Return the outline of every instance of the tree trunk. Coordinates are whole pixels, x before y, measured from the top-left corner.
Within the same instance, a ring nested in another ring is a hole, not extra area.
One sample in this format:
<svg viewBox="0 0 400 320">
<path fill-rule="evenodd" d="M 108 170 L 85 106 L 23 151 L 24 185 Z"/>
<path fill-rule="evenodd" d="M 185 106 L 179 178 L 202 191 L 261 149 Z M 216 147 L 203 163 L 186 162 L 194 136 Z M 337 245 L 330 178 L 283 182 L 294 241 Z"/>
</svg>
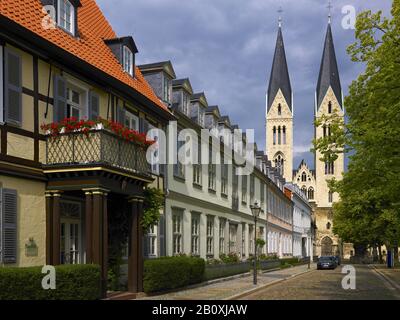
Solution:
<svg viewBox="0 0 400 320">
<path fill-rule="evenodd" d="M 394 260 L 396 264 L 399 260 L 399 256 L 398 252 L 399 250 L 398 245 L 396 245 L 393 247 L 394 253 Z"/>
<path fill-rule="evenodd" d="M 383 259 L 381 245 L 382 244 L 378 244 L 378 248 L 379 262 L 381 264 L 383 264 Z"/>
</svg>

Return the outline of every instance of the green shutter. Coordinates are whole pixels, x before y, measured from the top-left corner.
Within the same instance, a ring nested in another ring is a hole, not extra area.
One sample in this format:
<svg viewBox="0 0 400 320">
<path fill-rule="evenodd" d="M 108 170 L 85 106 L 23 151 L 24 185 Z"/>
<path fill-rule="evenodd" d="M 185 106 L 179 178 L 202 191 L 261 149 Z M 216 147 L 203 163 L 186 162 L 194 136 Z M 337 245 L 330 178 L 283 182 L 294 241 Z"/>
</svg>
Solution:
<svg viewBox="0 0 400 320">
<path fill-rule="evenodd" d="M 53 118 L 54 122 L 58 122 L 63 120 L 63 119 L 67 117 L 67 86 L 66 82 L 64 78 L 58 75 L 54 75 L 54 99 Z"/>
<path fill-rule="evenodd" d="M 99 103 L 99 97 L 95 92 L 91 91 L 90 90 L 89 101 L 89 119 L 94 120 L 96 120 L 99 116 L 100 115 L 99 108 L 100 110 Z"/>
<path fill-rule="evenodd" d="M 5 118 L 6 122 L 14 123 L 15 124 L 20 125 L 22 121 L 22 65 L 21 58 L 19 55 L 7 48 L 5 50 L 5 77 L 4 81 L 5 87 L 5 94 L 4 98 L 5 104 Z"/>
<path fill-rule="evenodd" d="M 17 191 L 9 189 L 2 189 L 1 192 L 1 259 L 2 263 L 16 263 L 17 259 Z"/>
</svg>

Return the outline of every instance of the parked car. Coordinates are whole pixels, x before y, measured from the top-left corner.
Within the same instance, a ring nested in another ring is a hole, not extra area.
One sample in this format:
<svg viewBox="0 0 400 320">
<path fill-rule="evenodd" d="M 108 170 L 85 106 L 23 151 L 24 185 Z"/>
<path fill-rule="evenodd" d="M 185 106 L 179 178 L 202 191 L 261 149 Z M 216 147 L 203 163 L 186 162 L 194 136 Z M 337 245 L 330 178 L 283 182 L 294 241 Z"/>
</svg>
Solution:
<svg viewBox="0 0 400 320">
<path fill-rule="evenodd" d="M 326 269 L 335 269 L 337 266 L 337 262 L 335 258 L 336 257 L 328 256 L 321 256 L 318 260 L 317 266 L 317 270 Z"/>
</svg>

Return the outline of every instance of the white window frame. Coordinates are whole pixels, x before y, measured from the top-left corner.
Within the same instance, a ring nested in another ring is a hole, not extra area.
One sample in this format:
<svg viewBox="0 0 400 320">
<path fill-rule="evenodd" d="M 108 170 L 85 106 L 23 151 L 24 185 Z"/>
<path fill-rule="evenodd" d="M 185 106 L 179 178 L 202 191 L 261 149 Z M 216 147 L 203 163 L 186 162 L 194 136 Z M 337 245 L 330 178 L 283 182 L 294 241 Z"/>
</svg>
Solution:
<svg viewBox="0 0 400 320">
<path fill-rule="evenodd" d="M 124 71 L 128 73 L 133 77 L 133 53 L 125 44 L 123 47 L 123 65 Z"/>
<path fill-rule="evenodd" d="M 196 256 L 200 254 L 200 247 L 199 243 L 200 243 L 199 239 L 200 235 L 200 220 L 198 216 L 193 216 L 191 222 L 191 235 L 192 233 L 191 242 L 191 251 L 192 255 L 196 255 Z"/>
<path fill-rule="evenodd" d="M 155 225 L 154 225 L 150 227 L 147 235 L 148 239 L 148 255 L 149 257 L 153 257 L 157 256 L 157 230 Z M 152 243 L 154 240 L 154 250 L 152 250 Z"/>
<path fill-rule="evenodd" d="M 3 124 L 4 122 L 4 91 L 3 74 L 3 46 L 0 45 L 0 124 Z"/>
<path fill-rule="evenodd" d="M 67 0 L 58 0 L 58 9 L 57 16 L 58 26 L 59 26 L 66 31 L 71 34 L 75 35 L 75 18 L 76 20 L 75 13 L 75 8 L 71 2 Z M 66 24 L 64 27 L 61 23 L 61 3 L 65 3 L 65 7 L 66 9 L 66 5 L 70 5 L 71 9 L 71 14 L 70 18 L 71 30 L 67 29 Z"/>
<path fill-rule="evenodd" d="M 139 131 L 139 117 L 132 113 L 126 110 L 125 113 L 125 121 L 129 121 L 129 129 L 137 131 Z M 136 126 L 133 125 L 133 122 L 137 123 L 136 124 Z M 125 122 L 124 126 L 126 124 Z"/>
<path fill-rule="evenodd" d="M 219 248 L 220 254 L 225 254 L 225 229 L 227 221 L 225 220 L 220 219 L 219 222 Z"/>
<path fill-rule="evenodd" d="M 89 87 L 85 85 L 85 83 L 69 75 L 66 75 L 65 78 L 67 90 L 72 88 L 72 89 L 80 92 L 81 96 L 80 106 L 79 107 L 81 112 L 80 119 L 82 119 L 86 117 L 89 117 L 89 95 L 90 91 Z M 70 105 L 70 100 L 68 99 L 66 103 Z"/>
<path fill-rule="evenodd" d="M 183 229 L 182 222 L 183 218 L 182 213 L 173 213 L 172 220 L 173 243 L 172 247 L 173 251 L 174 256 L 183 252 L 182 243 L 182 227 Z"/>
<path fill-rule="evenodd" d="M 210 216 L 209 216 L 207 218 L 207 245 L 206 252 L 208 256 L 214 255 L 214 217 Z"/>
</svg>

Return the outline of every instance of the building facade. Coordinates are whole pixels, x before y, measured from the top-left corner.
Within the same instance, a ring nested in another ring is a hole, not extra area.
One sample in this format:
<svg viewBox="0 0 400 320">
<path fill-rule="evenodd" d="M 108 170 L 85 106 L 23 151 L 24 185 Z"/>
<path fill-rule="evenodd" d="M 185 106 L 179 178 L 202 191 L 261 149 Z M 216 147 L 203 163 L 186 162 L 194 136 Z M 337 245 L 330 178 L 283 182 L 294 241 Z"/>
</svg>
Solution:
<svg viewBox="0 0 400 320">
<path fill-rule="evenodd" d="M 49 135 L 41 130 L 41 124 L 58 123 L 74 118 L 96 121 L 100 118 L 120 123 L 130 129 L 145 133 L 150 126 L 162 128 L 174 117 L 154 93 L 135 64 L 135 56 L 138 51 L 132 37 L 117 37 L 94 0 L 55 1 L 50 13 L 55 10 L 53 21 L 43 8 L 49 1 L 29 0 L 15 0 L 0 3 L 0 76 L 0 110 L 1 147 L 0 152 L 1 223 L 0 260 L 1 266 L 28 266 L 91 263 L 100 264 L 104 291 L 106 289 L 109 244 L 115 241 L 112 230 L 116 228 L 115 221 L 122 217 L 130 222 L 125 238 L 129 238 L 127 254 L 129 274 L 128 287 L 131 292 L 142 292 L 143 260 L 143 233 L 139 222 L 143 213 L 143 189 L 147 185 L 163 186 L 162 175 L 151 169 L 146 161 L 146 149 L 134 142 L 129 142 L 102 125 L 85 132 L 78 130 L 56 136 Z"/>
<path fill-rule="evenodd" d="M 199 161 L 189 164 L 181 164 L 178 160 L 179 149 L 172 151 L 177 157 L 177 164 L 168 164 L 166 168 L 166 183 L 167 193 L 165 209 L 165 254 L 169 256 L 183 254 L 199 256 L 206 259 L 219 259 L 222 254 L 236 254 L 243 260 L 254 254 L 254 238 L 263 239 L 267 244 L 259 249 L 259 253 L 283 256 L 291 256 L 292 226 L 292 203 L 283 192 L 284 180 L 277 170 L 273 169 L 262 152 L 255 150 L 254 171 L 241 176 L 235 172 L 240 166 L 235 164 L 234 155 L 238 156 L 245 148 L 235 144 L 234 131 L 240 127 L 231 124 L 228 116 L 222 116 L 218 106 L 210 106 L 204 93 L 194 93 L 189 79 L 173 79 L 169 84 L 170 88 L 161 89 L 163 79 L 174 74 L 172 64 L 168 61 L 139 66 L 141 70 L 158 95 L 171 90 L 170 100 L 166 101 L 177 120 L 177 148 L 181 147 L 188 141 L 201 137 L 201 129 L 207 129 L 210 135 L 205 145 L 192 146 L 192 150 L 198 151 L 196 157 Z M 256 229 L 250 207 L 257 201 L 262 208 Z M 192 129 L 192 135 L 183 136 L 183 129 Z M 242 143 L 246 144 L 246 136 L 240 132 Z M 200 160 L 209 160 L 208 164 Z M 216 161 L 211 163 L 212 158 Z"/>
<path fill-rule="evenodd" d="M 293 216 L 293 256 L 298 257 L 313 257 L 313 234 L 311 226 L 312 226 L 312 215 L 313 211 L 311 206 L 304 192 L 295 184 L 285 184 L 285 190 L 294 203 Z"/>
</svg>

